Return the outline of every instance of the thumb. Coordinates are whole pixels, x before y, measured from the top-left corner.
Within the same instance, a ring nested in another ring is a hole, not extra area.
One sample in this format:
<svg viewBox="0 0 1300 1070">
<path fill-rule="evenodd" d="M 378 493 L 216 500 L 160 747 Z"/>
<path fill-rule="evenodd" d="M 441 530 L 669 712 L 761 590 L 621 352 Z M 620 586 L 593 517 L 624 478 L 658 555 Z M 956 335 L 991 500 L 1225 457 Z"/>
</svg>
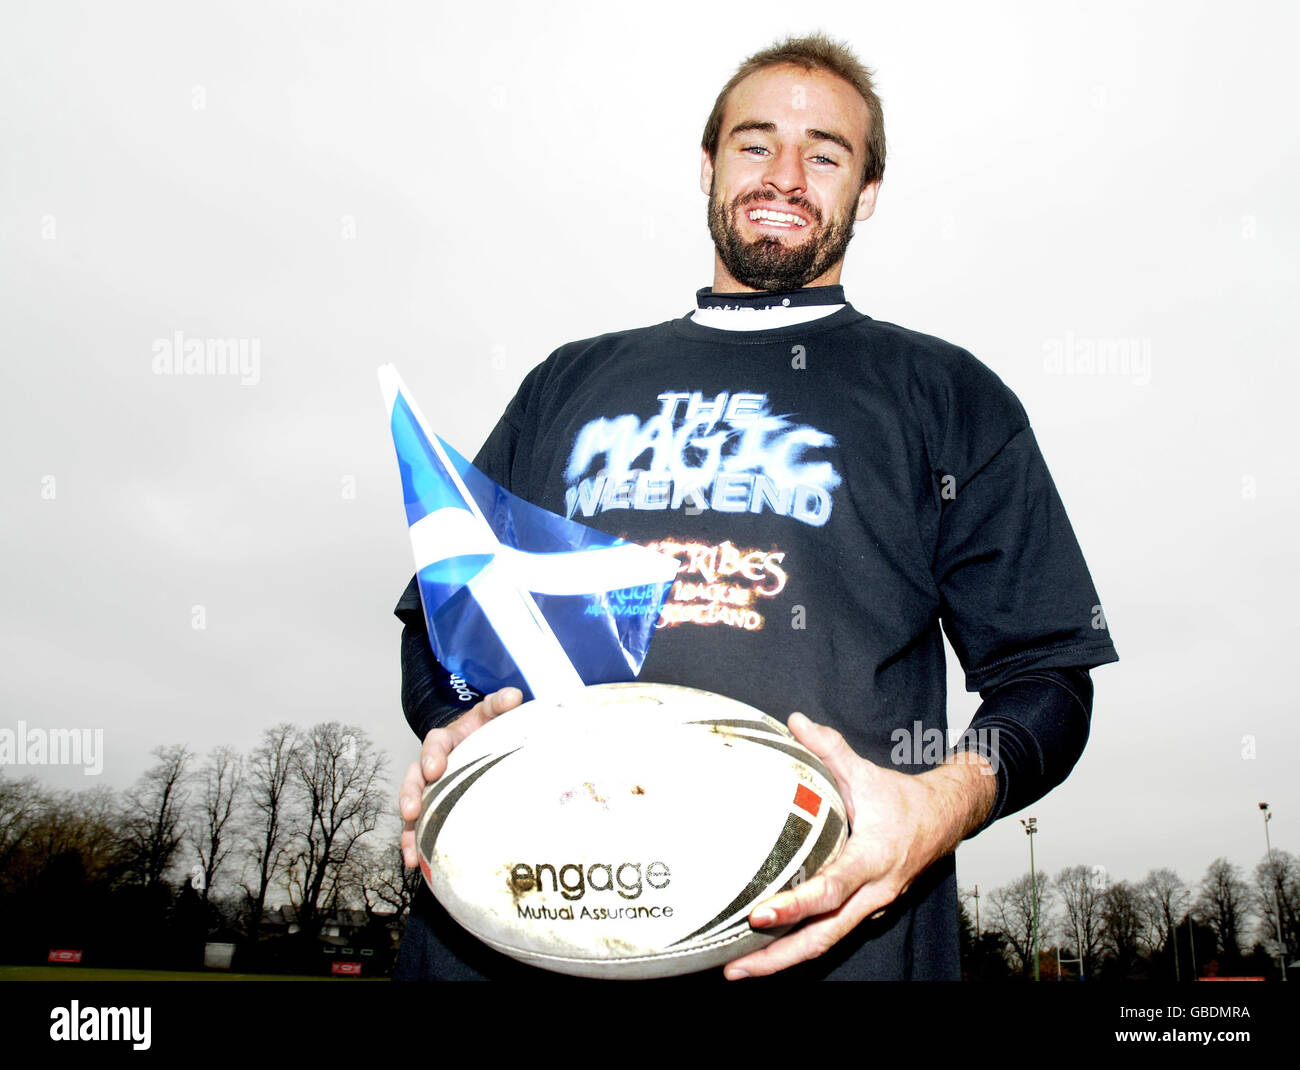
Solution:
<svg viewBox="0 0 1300 1070">
<path fill-rule="evenodd" d="M 788 719 L 788 727 L 797 740 L 823 762 L 834 778 L 851 827 L 855 820 L 854 784 L 860 782 L 864 771 L 870 765 L 852 749 L 839 731 L 813 721 L 803 714 L 795 711 Z"/>
<path fill-rule="evenodd" d="M 813 721 L 802 713 L 794 712 L 788 718 L 788 727 L 797 740 L 825 763 L 838 779 L 846 779 L 853 761 L 860 759 L 837 730 Z"/>
</svg>

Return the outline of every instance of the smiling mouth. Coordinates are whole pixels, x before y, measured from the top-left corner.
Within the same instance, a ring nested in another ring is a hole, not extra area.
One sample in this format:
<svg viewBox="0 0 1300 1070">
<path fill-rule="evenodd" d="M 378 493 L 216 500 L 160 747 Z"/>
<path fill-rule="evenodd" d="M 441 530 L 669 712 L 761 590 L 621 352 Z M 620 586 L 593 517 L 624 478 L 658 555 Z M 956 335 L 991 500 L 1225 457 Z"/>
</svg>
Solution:
<svg viewBox="0 0 1300 1070">
<path fill-rule="evenodd" d="M 807 226 L 807 220 L 793 213 L 776 211 L 755 207 L 748 210 L 746 214 L 750 221 L 784 229 L 797 229 Z"/>
</svg>

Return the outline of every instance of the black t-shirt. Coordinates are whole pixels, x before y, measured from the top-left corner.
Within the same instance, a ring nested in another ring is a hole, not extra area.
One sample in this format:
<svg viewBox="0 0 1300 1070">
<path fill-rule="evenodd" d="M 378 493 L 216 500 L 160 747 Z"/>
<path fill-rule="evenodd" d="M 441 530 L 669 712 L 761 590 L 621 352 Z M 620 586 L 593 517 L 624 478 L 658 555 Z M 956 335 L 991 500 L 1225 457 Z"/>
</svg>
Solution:
<svg viewBox="0 0 1300 1070">
<path fill-rule="evenodd" d="M 620 537 L 673 554 L 680 566 L 640 679 L 703 688 L 746 702 L 782 720 L 794 709 L 839 730 L 858 755 L 887 766 L 917 773 L 935 759 L 919 745 L 899 751 L 897 729 L 919 740 L 946 731 L 946 680 L 941 625 L 961 660 L 969 690 L 985 690 L 1031 667 L 1093 666 L 1117 660 L 1085 563 L 1020 402 L 991 371 L 958 346 L 867 317 L 848 306 L 819 320 L 771 330 L 731 332 L 683 319 L 567 344 L 530 373 L 475 461 L 486 474 L 527 500 Z M 956 977 L 955 875 L 949 858 L 933 867 L 881 923 L 861 926 L 830 956 L 800 969 L 806 976 Z M 418 625 L 419 598 L 411 586 L 397 612 Z"/>
</svg>

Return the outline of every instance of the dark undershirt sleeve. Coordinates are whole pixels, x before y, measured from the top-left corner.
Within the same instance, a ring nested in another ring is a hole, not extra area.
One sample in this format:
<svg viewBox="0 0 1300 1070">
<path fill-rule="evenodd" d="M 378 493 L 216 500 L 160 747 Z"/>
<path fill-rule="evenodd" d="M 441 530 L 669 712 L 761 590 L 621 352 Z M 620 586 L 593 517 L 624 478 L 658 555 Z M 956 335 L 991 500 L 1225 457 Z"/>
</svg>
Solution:
<svg viewBox="0 0 1300 1070">
<path fill-rule="evenodd" d="M 978 830 L 1037 801 L 1066 778 L 1081 755 L 1089 735 L 1093 687 L 1087 668 L 1031 668 L 981 693 L 983 701 L 955 749 L 979 752 L 993 765 L 997 778 L 997 794 L 990 813 Z"/>
<path fill-rule="evenodd" d="M 393 612 L 404 624 L 401 640 L 401 701 L 404 714 L 413 731 L 421 741 L 434 728 L 443 727 L 469 709 L 482 698 L 482 694 L 463 682 L 453 681 L 451 675 L 434 657 L 430 643 L 416 580 L 414 575 Z"/>
</svg>

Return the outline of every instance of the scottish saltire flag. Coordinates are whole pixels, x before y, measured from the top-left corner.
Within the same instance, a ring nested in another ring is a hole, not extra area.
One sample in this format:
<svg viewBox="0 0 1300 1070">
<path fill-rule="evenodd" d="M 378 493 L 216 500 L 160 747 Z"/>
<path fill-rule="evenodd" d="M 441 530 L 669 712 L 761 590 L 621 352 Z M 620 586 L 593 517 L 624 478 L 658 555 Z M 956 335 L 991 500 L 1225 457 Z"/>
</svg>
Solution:
<svg viewBox="0 0 1300 1070">
<path fill-rule="evenodd" d="M 677 571 L 676 560 L 576 523 L 520 499 L 489 479 L 432 432 L 391 364 L 378 369 L 398 459 L 420 593 L 435 656 L 442 665 L 484 693 L 512 684 L 534 697 L 554 697 L 586 684 L 629 681 L 640 672 L 665 595 Z"/>
</svg>

